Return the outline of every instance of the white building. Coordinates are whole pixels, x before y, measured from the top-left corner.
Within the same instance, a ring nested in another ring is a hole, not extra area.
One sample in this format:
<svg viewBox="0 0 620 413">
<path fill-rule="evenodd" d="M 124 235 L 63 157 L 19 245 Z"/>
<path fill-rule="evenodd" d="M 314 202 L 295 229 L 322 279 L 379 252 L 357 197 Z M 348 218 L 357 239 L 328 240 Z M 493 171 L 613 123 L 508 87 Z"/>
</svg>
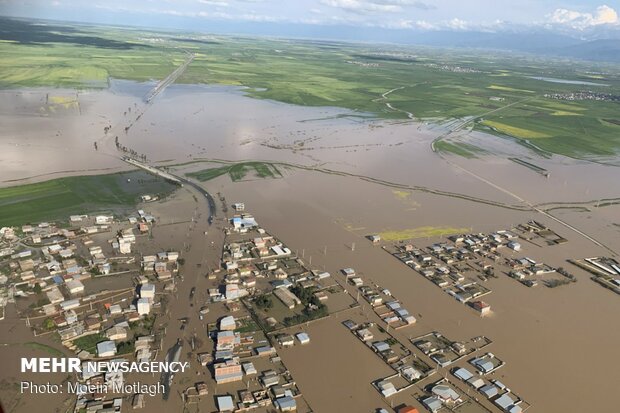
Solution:
<svg viewBox="0 0 620 413">
<path fill-rule="evenodd" d="M 83 293 L 84 291 L 84 286 L 82 282 L 78 280 L 71 280 L 67 282 L 66 281 L 66 286 L 69 293 L 73 295 Z"/>
<path fill-rule="evenodd" d="M 156 289 L 154 284 L 147 283 L 140 286 L 140 298 L 144 298 L 148 299 L 152 301 L 154 298 Z"/>
<path fill-rule="evenodd" d="M 145 298 L 140 298 L 137 303 L 137 310 L 139 315 L 146 315 L 150 313 L 150 303 L 149 299 Z"/>
<path fill-rule="evenodd" d="M 116 346 L 114 342 L 115 341 L 104 341 L 97 344 L 97 353 L 99 357 L 110 357 L 116 355 Z"/>
</svg>

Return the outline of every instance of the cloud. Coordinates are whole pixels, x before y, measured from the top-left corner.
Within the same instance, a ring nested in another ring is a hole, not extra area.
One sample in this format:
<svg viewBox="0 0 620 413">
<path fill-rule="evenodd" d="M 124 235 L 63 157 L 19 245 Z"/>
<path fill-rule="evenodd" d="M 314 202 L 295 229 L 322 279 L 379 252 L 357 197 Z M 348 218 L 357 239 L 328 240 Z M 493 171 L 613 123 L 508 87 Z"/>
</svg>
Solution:
<svg viewBox="0 0 620 413">
<path fill-rule="evenodd" d="M 373 12 L 387 12 L 391 13 L 403 11 L 406 8 L 415 8 L 421 10 L 431 10 L 435 8 L 435 6 L 416 0 L 321 0 L 320 3 L 327 6 L 340 9 L 349 12 L 363 14 Z"/>
<path fill-rule="evenodd" d="M 618 13 L 612 8 L 606 5 L 602 5 L 597 8 L 594 13 L 583 13 L 576 11 L 565 9 L 557 9 L 548 16 L 551 24 L 558 25 L 567 26 L 574 29 L 583 30 L 590 27 L 604 25 L 616 25 L 620 23 Z"/>
</svg>

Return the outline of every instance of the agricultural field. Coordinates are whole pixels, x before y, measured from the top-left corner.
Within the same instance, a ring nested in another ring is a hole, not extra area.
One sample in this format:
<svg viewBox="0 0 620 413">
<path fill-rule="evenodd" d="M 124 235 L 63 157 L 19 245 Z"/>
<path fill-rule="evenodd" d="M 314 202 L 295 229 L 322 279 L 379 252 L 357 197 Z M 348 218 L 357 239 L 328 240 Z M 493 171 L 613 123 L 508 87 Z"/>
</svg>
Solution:
<svg viewBox="0 0 620 413">
<path fill-rule="evenodd" d="M 337 42 L 217 36 L 197 33 L 155 32 L 108 27 L 74 26 L 56 23 L 48 25 L 5 19 L 2 24 L 11 28 L 0 33 L 0 87 L 41 86 L 106 87 L 109 77 L 141 81 L 163 78 L 182 62 L 188 52 L 197 56 L 176 82 L 190 84 L 220 84 L 241 86 L 249 96 L 304 106 L 332 106 L 346 108 L 383 119 L 414 119 L 437 123 L 469 118 L 472 129 L 507 137 L 543 151 L 578 158 L 602 158 L 616 156 L 620 150 L 620 102 L 613 99 L 569 100 L 550 97 L 578 92 L 590 92 L 615 97 L 620 96 L 620 69 L 619 65 L 582 62 L 493 52 L 398 46 L 375 46 Z M 452 143 L 439 149 L 463 156 L 469 151 Z M 560 83 L 564 80 L 578 83 Z"/>
<path fill-rule="evenodd" d="M 134 207 L 140 200 L 140 195 L 147 194 L 163 197 L 171 193 L 177 186 L 142 172 L 129 172 L 116 174 L 70 177 L 55 179 L 44 182 L 4 188 L 0 188 L 0 227 L 18 225 L 27 223 L 58 219 L 65 220 L 72 214 L 84 214 L 102 211 L 125 212 Z"/>
<path fill-rule="evenodd" d="M 228 174 L 233 182 L 255 179 L 276 178 L 282 177 L 282 174 L 276 165 L 274 164 L 262 162 L 243 162 L 214 168 L 210 168 L 194 172 L 188 173 L 187 176 L 193 177 L 202 182 L 210 180 L 226 174 Z"/>
</svg>

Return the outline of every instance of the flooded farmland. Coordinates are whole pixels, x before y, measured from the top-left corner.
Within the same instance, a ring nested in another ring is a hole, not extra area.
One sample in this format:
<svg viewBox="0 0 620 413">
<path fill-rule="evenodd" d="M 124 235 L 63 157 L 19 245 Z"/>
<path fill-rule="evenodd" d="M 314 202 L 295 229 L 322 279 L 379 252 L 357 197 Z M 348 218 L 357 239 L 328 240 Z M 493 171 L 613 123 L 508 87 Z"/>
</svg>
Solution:
<svg viewBox="0 0 620 413">
<path fill-rule="evenodd" d="M 377 121 L 365 114 L 336 108 L 310 108 L 248 98 L 241 89 L 196 85 L 171 86 L 149 106 L 140 99 L 152 85 L 113 81 L 110 90 L 0 90 L 0 122 L 5 130 L 0 138 L 2 187 L 70 175 L 97 174 L 129 169 L 114 144 L 115 138 L 124 146 L 144 156 L 152 165 L 163 165 L 179 176 L 214 167 L 218 161 L 265 161 L 277 164 L 282 177 L 233 181 L 228 174 L 199 184 L 212 194 L 220 193 L 229 203 L 242 201 L 259 222 L 315 267 L 337 275 L 340 268 L 354 267 L 363 278 L 395 292 L 419 322 L 393 334 L 402 341 L 436 330 L 459 341 L 483 334 L 493 340 L 491 351 L 507 362 L 495 377 L 506 382 L 532 405 L 530 411 L 543 413 L 567 410 L 606 411 L 615 404 L 613 371 L 607 362 L 620 343 L 620 330 L 611 328 L 620 310 L 619 297 L 592 282 L 588 273 L 571 266 L 579 281 L 565 288 L 528 288 L 503 274 L 488 282 L 493 316 L 482 318 L 365 238 L 368 234 L 405 232 L 422 228 L 464 232 L 491 232 L 536 219 L 568 239 L 566 244 L 551 246 L 526 245 L 523 254 L 554 266 L 568 266 L 566 260 L 610 253 L 574 230 L 581 230 L 616 252 L 620 247 L 620 180 L 609 179 L 616 167 L 561 157 L 544 158 L 508 140 L 474 132 L 469 138 L 487 151 L 474 159 L 434 154 L 430 144 L 441 132 L 441 126 L 412 122 Z M 314 411 L 367 411 L 387 405 L 370 383 L 391 371 L 340 324 L 350 315 L 346 312 L 303 328 L 313 337 L 310 346 L 282 351 L 282 357 Z M 207 266 L 196 273 L 218 266 L 219 251 L 201 244 L 203 238 L 184 232 L 197 208 L 195 199 L 183 188 L 151 208 L 164 219 L 154 231 L 162 236 L 142 241 L 144 248 L 167 250 L 192 241 L 192 248 L 206 250 Z M 548 179 L 507 158 L 521 156 L 551 172 Z M 127 280 L 101 279 L 92 288 L 109 289 L 128 287 Z M 432 234 L 412 240 L 417 247 L 424 247 L 444 239 Z M 347 310 L 353 315 L 367 317 L 368 308 Z M 15 357 L 14 350 L 3 352 L 3 357 Z M 201 278 L 201 289 L 213 286 Z M 534 205 L 562 222 L 533 209 Z M 24 399 L 19 408 L 30 406 Z"/>
</svg>

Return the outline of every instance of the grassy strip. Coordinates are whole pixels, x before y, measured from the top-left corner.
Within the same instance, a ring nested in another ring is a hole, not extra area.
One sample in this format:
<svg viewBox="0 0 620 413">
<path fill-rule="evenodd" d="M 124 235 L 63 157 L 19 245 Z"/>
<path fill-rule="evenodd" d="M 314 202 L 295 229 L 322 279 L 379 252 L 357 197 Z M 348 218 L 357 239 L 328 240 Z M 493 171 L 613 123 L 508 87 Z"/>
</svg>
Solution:
<svg viewBox="0 0 620 413">
<path fill-rule="evenodd" d="M 439 227 L 426 226 L 411 229 L 397 230 L 380 232 L 379 234 L 384 241 L 402 241 L 412 239 L 437 237 L 470 232 L 469 228 Z"/>
<path fill-rule="evenodd" d="M 43 344 L 35 342 L 28 342 L 23 344 L 23 346 L 36 350 L 40 350 L 45 352 L 52 356 L 57 357 L 65 357 L 65 354 L 61 351 L 53 347 Z"/>
<path fill-rule="evenodd" d="M 440 140 L 435 143 L 435 147 L 438 151 L 446 153 L 450 153 L 461 156 L 467 158 L 476 158 L 478 154 L 485 152 L 484 150 L 473 145 L 465 143 L 457 142 L 449 142 L 444 140 Z"/>
<path fill-rule="evenodd" d="M 20 225 L 26 223 L 67 219 L 70 214 L 83 214 L 101 211 L 126 212 L 138 203 L 141 195 L 146 194 L 157 195 L 163 197 L 171 193 L 176 187 L 162 179 L 151 176 L 141 171 L 104 175 L 82 176 L 61 178 L 43 182 L 4 188 L 0 188 L 0 226 Z"/>
<path fill-rule="evenodd" d="M 203 182 L 206 181 L 211 180 L 223 175 L 228 174 L 233 182 L 241 181 L 245 179 L 249 176 L 263 179 L 268 178 L 277 178 L 282 177 L 282 174 L 278 168 L 272 163 L 259 162 L 242 162 L 215 168 L 211 168 L 194 172 L 188 173 L 187 176 L 193 177 Z"/>
</svg>

